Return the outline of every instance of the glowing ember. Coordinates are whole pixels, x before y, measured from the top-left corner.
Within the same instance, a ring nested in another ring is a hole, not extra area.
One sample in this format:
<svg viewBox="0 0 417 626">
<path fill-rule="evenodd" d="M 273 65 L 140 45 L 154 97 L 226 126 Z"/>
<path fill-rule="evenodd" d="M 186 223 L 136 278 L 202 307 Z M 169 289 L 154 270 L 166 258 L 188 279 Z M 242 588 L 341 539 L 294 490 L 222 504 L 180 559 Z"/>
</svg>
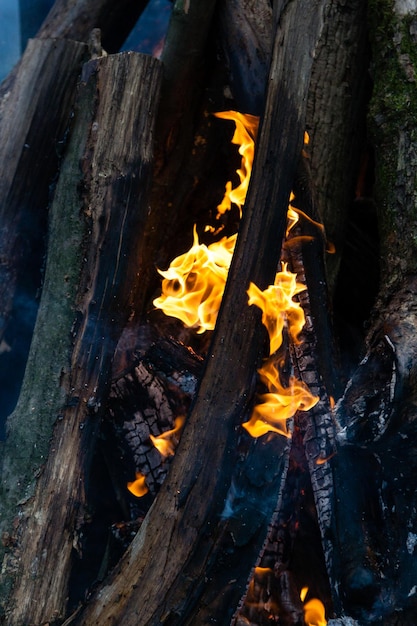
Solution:
<svg viewBox="0 0 417 626">
<path fill-rule="evenodd" d="M 175 449 L 178 444 L 181 431 L 185 421 L 185 418 L 182 416 L 175 419 L 175 425 L 173 429 L 164 432 L 156 437 L 150 434 L 150 438 L 153 444 L 164 458 L 175 455 Z"/>
<path fill-rule="evenodd" d="M 231 120 L 235 122 L 235 131 L 232 139 L 232 143 L 239 146 L 239 153 L 242 157 L 241 166 L 237 171 L 241 183 L 234 189 L 230 180 L 226 185 L 225 194 L 223 200 L 217 207 L 219 216 L 230 210 L 232 203 L 238 206 L 241 216 L 242 212 L 242 207 L 245 201 L 247 191 L 251 174 L 255 147 L 255 142 L 259 121 L 258 117 L 233 111 L 227 111 L 214 114 L 218 118 Z"/>
<path fill-rule="evenodd" d="M 197 232 L 194 226 L 194 242 L 189 251 L 175 259 L 166 271 L 157 270 L 163 276 L 162 287 L 162 295 L 153 302 L 154 306 L 163 310 L 165 314 L 180 319 L 186 326 L 195 328 L 198 333 L 214 329 L 236 241 L 236 235 L 226 238 L 207 246 L 199 243 Z"/>
<path fill-rule="evenodd" d="M 305 623 L 309 626 L 327 626 L 327 621 L 325 618 L 325 609 L 323 603 L 318 599 L 314 598 L 304 603 L 304 617 Z M 300 596 L 303 603 L 308 592 L 308 588 L 304 587 L 301 591 Z"/>
<path fill-rule="evenodd" d="M 145 495 L 149 491 L 146 485 L 146 477 L 142 474 L 136 471 L 136 480 L 132 482 L 127 482 L 127 487 L 130 492 L 137 497 L 141 497 Z"/>
</svg>

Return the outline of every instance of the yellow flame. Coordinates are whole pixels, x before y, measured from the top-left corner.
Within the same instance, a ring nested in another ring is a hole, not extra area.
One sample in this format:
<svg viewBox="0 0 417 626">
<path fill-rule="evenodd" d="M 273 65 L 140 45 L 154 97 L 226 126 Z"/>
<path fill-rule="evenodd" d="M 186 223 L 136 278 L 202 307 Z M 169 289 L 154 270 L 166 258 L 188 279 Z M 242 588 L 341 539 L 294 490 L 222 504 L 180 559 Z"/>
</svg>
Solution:
<svg viewBox="0 0 417 626">
<path fill-rule="evenodd" d="M 304 604 L 304 620 L 307 626 L 327 626 L 327 621 L 325 618 L 325 609 L 323 603 L 319 599 L 315 598 L 311 599 L 306 603 L 304 603 L 305 598 L 308 592 L 308 587 L 304 587 L 300 593 L 300 598 Z"/>
<path fill-rule="evenodd" d="M 291 272 L 287 271 L 287 265 L 283 264 L 282 272 L 277 272 L 274 285 L 269 286 L 266 290 L 262 291 L 253 283 L 251 283 L 247 292 L 249 296 L 249 305 L 253 304 L 259 307 L 263 312 L 262 321 L 267 328 L 270 340 L 270 354 L 276 352 L 280 347 L 282 343 L 282 330 L 287 323 L 288 331 L 293 340 L 297 342 L 297 338 L 303 327 L 305 322 L 304 312 L 300 304 L 294 301 L 293 297 L 306 289 L 301 283 L 297 283 L 295 274 Z"/>
<path fill-rule="evenodd" d="M 193 246 L 184 254 L 174 259 L 167 271 L 158 270 L 163 277 L 161 296 L 155 299 L 153 303 L 155 307 L 162 309 L 166 315 L 178 318 L 188 327 L 194 327 L 198 333 L 214 329 L 235 245 L 237 235 L 222 239 L 208 246 L 199 243 L 197 232 L 194 226 L 194 239 Z"/>
<path fill-rule="evenodd" d="M 150 434 L 150 438 L 153 444 L 164 458 L 171 456 L 174 456 L 176 447 L 177 447 L 182 428 L 186 419 L 182 416 L 175 418 L 174 428 L 170 430 L 164 432 L 156 437 Z"/>
<path fill-rule="evenodd" d="M 255 143 L 259 122 L 259 117 L 234 111 L 226 111 L 224 112 L 215 113 L 215 116 L 222 119 L 228 119 L 234 121 L 235 125 L 235 131 L 232 139 L 232 143 L 239 146 L 239 153 L 242 157 L 241 166 L 237 171 L 241 183 L 233 189 L 231 180 L 226 185 L 225 193 L 222 201 L 218 206 L 218 217 L 231 209 L 232 203 L 238 206 L 241 217 L 242 211 L 242 207 L 245 201 L 247 191 L 251 174 L 255 147 Z"/>
<path fill-rule="evenodd" d="M 267 386 L 269 392 L 259 396 L 260 403 L 255 406 L 248 422 L 241 424 L 254 439 L 269 432 L 276 432 L 284 436 L 289 437 L 287 422 L 298 410 L 308 411 L 318 402 L 319 398 L 312 395 L 304 383 L 291 376 L 288 387 L 283 387 L 280 381 L 279 372 L 273 360 L 267 360 L 263 367 L 258 370 L 261 381 Z"/>
<path fill-rule="evenodd" d="M 136 480 L 131 482 L 127 482 L 127 487 L 130 492 L 137 497 L 141 497 L 145 495 L 149 491 L 146 485 L 146 477 L 142 474 L 136 471 Z"/>
</svg>

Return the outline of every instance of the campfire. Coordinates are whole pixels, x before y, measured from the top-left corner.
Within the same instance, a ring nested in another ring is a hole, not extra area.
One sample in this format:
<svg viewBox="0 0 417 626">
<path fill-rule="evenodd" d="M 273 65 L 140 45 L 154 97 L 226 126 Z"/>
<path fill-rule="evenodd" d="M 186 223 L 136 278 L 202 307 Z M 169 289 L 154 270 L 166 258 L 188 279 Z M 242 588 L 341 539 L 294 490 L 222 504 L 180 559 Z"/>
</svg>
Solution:
<svg viewBox="0 0 417 626">
<path fill-rule="evenodd" d="M 298 345 L 305 322 L 305 312 L 295 297 L 306 289 L 305 285 L 297 281 L 296 274 L 288 270 L 288 262 L 282 262 L 282 269 L 276 273 L 274 284 L 262 291 L 251 282 L 247 291 L 249 305 L 257 306 L 262 312 L 262 322 L 269 336 L 269 355 L 258 370 L 259 385 L 267 389 L 267 393 L 259 393 L 250 417 L 242 426 L 252 437 L 257 438 L 272 433 L 286 437 L 291 437 L 294 416 L 300 411 L 308 411 L 319 402 L 319 397 L 312 395 L 307 385 L 285 370 L 289 360 L 289 344 Z M 221 238 L 208 245 L 200 243 L 195 224 L 193 230 L 193 244 L 189 250 L 174 259 L 167 270 L 158 270 L 163 279 L 160 296 L 153 301 L 154 306 L 168 316 L 176 318 L 198 335 L 214 329 L 219 311 L 234 250 L 237 234 Z M 223 200 L 217 207 L 216 221 L 235 205 L 241 216 L 251 175 L 258 121 L 256 117 L 232 111 L 222 113 L 217 113 L 216 117 L 233 121 L 236 127 L 231 142 L 236 145 L 242 160 L 238 171 L 239 183 L 235 188 L 231 181 L 227 182 Z M 262 586 L 262 581 L 274 574 L 271 569 L 257 566 L 249 587 L 245 604 L 253 614 L 255 610 L 271 619 L 279 619 L 279 600 L 270 598 L 267 585 L 263 585 L 262 595 L 267 595 L 267 601 L 254 601 L 254 585 Z M 149 434 L 150 441 L 160 454 L 162 463 L 174 455 L 185 419 L 182 415 L 175 418 L 175 425 L 156 436 Z M 310 626 L 322 626 L 327 623 L 324 616 L 324 607 L 320 600 L 311 597 L 303 606 L 305 622 Z M 136 480 L 127 483 L 127 487 L 133 495 L 140 498 L 149 492 L 146 482 L 148 477 L 136 468 Z M 290 204 L 288 210 L 285 244 L 289 242 L 291 232 L 300 219 L 308 219 L 306 215 Z M 207 225 L 203 231 L 218 234 L 225 228 Z M 300 591 L 301 602 L 305 600 L 309 588 L 305 587 Z M 295 236 L 291 245 L 299 244 L 300 237 Z M 290 201 L 295 202 L 295 196 L 291 192 Z M 308 139 L 307 132 L 304 139 L 307 147 Z M 326 458 L 319 461 L 325 464 Z"/>
<path fill-rule="evenodd" d="M 8 414 L 0 448 L 2 475 L 0 498 L 2 616 L 12 626 L 53 623 L 71 626 L 104 624 L 194 626 L 216 623 L 226 626 L 343 626 L 355 624 L 412 625 L 417 614 L 415 553 L 417 529 L 414 489 L 416 284 L 413 197 L 415 140 L 410 105 L 393 130 L 390 125 L 404 102 L 414 102 L 412 38 L 406 7 L 369 7 L 374 27 L 367 31 L 364 2 L 341 7 L 337 2 L 296 0 L 287 3 L 199 0 L 175 3 L 166 38 L 149 44 L 153 55 L 117 50 L 144 5 L 91 0 L 88 16 L 82 0 L 58 0 L 17 66 L 0 87 L 0 158 L 5 174 L 0 185 L 1 287 L 0 363 L 2 380 L 15 384 L 2 410 Z M 375 73 L 375 95 L 366 122 L 370 66 Z M 391 80 L 399 63 L 401 98 Z M 394 17 L 386 39 L 380 27 Z M 375 54 L 370 64 L 368 34 Z"/>
</svg>

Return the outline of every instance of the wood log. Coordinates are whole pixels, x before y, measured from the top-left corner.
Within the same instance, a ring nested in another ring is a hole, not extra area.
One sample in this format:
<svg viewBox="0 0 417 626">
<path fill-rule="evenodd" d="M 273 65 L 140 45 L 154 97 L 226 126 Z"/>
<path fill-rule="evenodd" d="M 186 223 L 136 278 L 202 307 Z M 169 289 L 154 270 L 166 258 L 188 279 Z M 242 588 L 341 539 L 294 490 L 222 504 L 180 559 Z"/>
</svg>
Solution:
<svg viewBox="0 0 417 626">
<path fill-rule="evenodd" d="M 18 404 L 8 423 L 8 438 L 2 449 L 1 528 L 10 539 L 3 564 L 3 599 L 7 588 L 13 587 L 6 611 L 8 624 L 41 624 L 65 615 L 72 549 L 77 550 L 77 536 L 83 524 L 84 491 L 102 404 L 109 389 L 112 357 L 121 332 L 132 310 L 137 278 L 138 234 L 145 220 L 152 161 L 152 140 L 161 74 L 159 61 L 144 55 L 127 53 L 98 59 L 84 65 L 70 142 L 62 167 L 51 211 L 48 257 L 42 298 L 24 381 Z"/>
<path fill-rule="evenodd" d="M 110 0 L 56 0 L 44 21 L 37 34 L 37 38 L 61 38 L 87 42 L 91 31 L 97 28 L 101 29 L 103 45 L 106 51 L 110 53 L 117 52 L 147 4 L 149 0 L 121 0 L 115 3 Z"/>
<path fill-rule="evenodd" d="M 41 286 L 42 268 L 45 251 L 45 239 L 50 188 L 57 173 L 58 164 L 68 129 L 71 108 L 74 102 L 76 85 L 82 65 L 89 57 L 87 46 L 73 41 L 50 40 L 31 40 L 14 76 L 12 84 L 7 83 L 0 102 L 0 160 L 3 165 L 3 174 L 0 181 L 0 343 L 4 342 L 0 354 L 0 366 L 4 388 L 11 390 L 22 378 L 38 304 L 38 292 Z M 12 409 L 16 401 L 16 392 L 3 398 L 2 416 L 7 415 Z M 9 375 L 12 370 L 14 379 Z"/>
<path fill-rule="evenodd" d="M 366 341 L 366 354 L 352 377 L 338 406 L 337 415 L 343 428 L 339 437 L 339 450 L 335 471 L 336 509 L 339 531 L 338 535 L 342 572 L 342 593 L 345 611 L 363 623 L 410 625 L 415 622 L 417 607 L 414 583 L 416 572 L 414 539 L 417 535 L 415 484 L 415 438 L 416 340 L 416 243 L 413 235 L 416 214 L 415 187 L 416 150 L 414 120 L 409 111 L 415 96 L 415 78 L 417 60 L 414 50 L 415 33 L 410 27 L 417 15 L 415 4 L 397 2 L 391 5 L 375 0 L 370 3 L 374 87 L 370 110 L 376 165 L 375 199 L 377 204 L 382 256 L 381 282 Z"/>
<path fill-rule="evenodd" d="M 140 290 L 136 295 L 138 317 L 144 316 L 151 296 L 158 284 L 158 277 L 155 271 L 155 265 L 160 267 L 172 259 L 157 252 L 165 250 L 169 255 L 183 207 L 195 186 L 195 181 L 201 174 L 201 166 L 196 170 L 193 165 L 198 149 L 198 138 L 194 137 L 196 121 L 206 78 L 206 56 L 208 39 L 216 0 L 192 0 L 185 2 L 178 0 L 174 6 L 161 59 L 163 64 L 163 81 L 161 91 L 161 102 L 156 130 L 155 145 L 155 170 L 152 186 L 148 227 L 141 240 L 140 249 L 143 270 Z M 199 137 L 205 134 L 200 129 Z"/>
<path fill-rule="evenodd" d="M 333 293 L 341 261 L 348 214 L 355 196 L 355 188 L 362 154 L 365 148 L 366 106 L 370 92 L 368 69 L 369 52 L 367 14 L 367 3 L 360 0 L 350 0 L 342 4 L 337 1 L 331 0 L 326 8 L 325 24 L 313 66 L 311 86 L 309 93 L 306 129 L 311 135 L 310 163 L 317 196 L 317 206 L 329 240 L 335 247 L 335 253 L 326 258 L 328 288 Z M 330 74 L 333 80 L 328 80 Z"/>
<path fill-rule="evenodd" d="M 229 71 L 230 87 L 237 105 L 238 110 L 255 115 L 261 115 L 264 105 L 265 91 L 270 62 L 273 36 L 273 28 L 272 9 L 270 3 L 265 0 L 257 2 L 253 0 L 229 0 L 220 4 L 219 19 L 221 29 L 220 36 L 221 45 L 225 55 Z"/>
<path fill-rule="evenodd" d="M 315 42 L 320 31 L 322 3 L 289 2 L 286 6 L 276 35 L 268 98 L 241 229 L 213 341 L 207 360 L 206 370 L 169 474 L 136 538 L 111 577 L 72 623 L 97 624 L 109 621 L 131 624 L 153 624 L 161 621 L 173 624 L 201 624 L 214 619 L 225 621 L 231 616 L 244 587 L 265 535 L 270 516 L 275 506 L 287 462 L 287 439 L 281 438 L 280 468 L 273 482 L 276 495 L 268 499 L 264 517 L 261 521 L 251 516 L 247 528 L 242 520 L 222 517 L 236 457 L 236 428 L 247 404 L 255 365 L 261 355 L 262 341 L 258 314 L 247 306 L 246 290 L 251 279 L 262 288 L 273 280 L 280 252 L 277 242 L 281 240 L 284 232 L 288 200 L 303 135 L 305 116 L 304 105 Z M 240 528 L 243 540 L 233 540 Z M 254 240 L 257 244 L 256 255 L 253 248 Z"/>
</svg>

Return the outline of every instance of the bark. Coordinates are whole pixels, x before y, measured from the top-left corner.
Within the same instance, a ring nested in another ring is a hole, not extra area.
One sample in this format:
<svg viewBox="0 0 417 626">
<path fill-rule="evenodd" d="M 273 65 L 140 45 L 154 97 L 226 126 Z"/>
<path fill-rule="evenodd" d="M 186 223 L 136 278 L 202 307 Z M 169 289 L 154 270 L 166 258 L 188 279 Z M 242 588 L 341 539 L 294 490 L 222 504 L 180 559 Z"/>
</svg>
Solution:
<svg viewBox="0 0 417 626">
<path fill-rule="evenodd" d="M 333 0 L 327 5 L 325 24 L 313 68 L 308 104 L 307 127 L 311 139 L 310 160 L 312 174 L 317 196 L 317 205 L 321 219 L 324 223 L 328 239 L 335 247 L 335 253 L 326 257 L 328 287 L 334 292 L 343 252 L 348 214 L 353 202 L 361 157 L 366 147 L 366 106 L 370 90 L 368 72 L 369 48 L 368 44 L 367 3 L 361 0 L 350 0 L 343 2 Z"/>
<path fill-rule="evenodd" d="M 84 66 L 70 141 L 51 208 L 48 256 L 42 298 L 24 381 L 18 404 L 8 423 L 8 438 L 2 449 L 2 470 L 1 497 L 3 538 L 7 548 L 3 564 L 3 590 L 13 587 L 7 606 L 8 624 L 44 623 L 64 615 L 72 550 L 77 550 L 77 537 L 83 524 L 86 481 L 102 404 L 108 392 L 112 360 L 116 343 L 132 309 L 137 277 L 136 271 L 138 234 L 145 220 L 152 159 L 152 138 L 156 109 L 160 79 L 159 63 L 150 57 L 128 53 L 91 61 Z"/>
<path fill-rule="evenodd" d="M 236 427 L 245 409 L 255 366 L 260 354 L 260 335 L 259 316 L 247 306 L 246 289 L 251 279 L 262 288 L 273 280 L 280 251 L 276 243 L 282 239 L 289 195 L 299 152 L 301 148 L 305 117 L 304 105 L 315 42 L 320 31 L 322 5 L 293 1 L 284 10 L 277 34 L 267 102 L 248 196 L 235 254 L 212 345 L 208 354 L 206 370 L 169 474 L 142 527 L 114 574 L 91 600 L 85 610 L 75 617 L 73 623 L 93 624 L 111 622 L 151 624 L 168 620 L 173 624 L 206 623 L 207 619 L 227 619 L 233 612 L 265 535 L 270 515 L 273 511 L 286 465 L 287 440 L 281 439 L 280 469 L 274 480 L 275 492 L 265 505 L 265 519 L 259 520 L 250 516 L 250 524 L 245 529 L 242 519 L 221 517 L 231 482 L 236 446 Z M 242 542 L 232 539 L 240 529 L 242 533 Z M 236 579 L 232 585 L 224 586 L 225 580 Z M 279 129 L 278 141 L 273 129 Z M 253 248 L 254 240 L 257 244 L 256 255 Z"/>
<path fill-rule="evenodd" d="M 343 577 L 344 608 L 361 621 L 386 624 L 413 624 L 417 613 L 415 586 L 415 539 L 417 526 L 413 485 L 415 474 L 415 434 L 416 344 L 415 340 L 416 308 L 416 254 L 414 237 L 416 222 L 416 184 L 415 105 L 416 99 L 415 72 L 417 59 L 415 53 L 415 28 L 417 9 L 416 4 L 375 0 L 370 3 L 374 87 L 370 113 L 376 161 L 375 195 L 377 204 L 381 242 L 383 279 L 367 339 L 366 354 L 349 384 L 336 413 L 344 428 L 340 435 L 339 456 L 336 469 L 338 519 L 343 520 L 338 531 Z M 360 476 L 360 487 L 351 477 Z"/>
<path fill-rule="evenodd" d="M 0 160 L 4 165 L 0 185 L 0 239 L 1 253 L 0 276 L 0 339 L 8 349 L 1 352 L 0 359 L 6 373 L 19 350 L 27 355 L 37 307 L 37 295 L 41 282 L 41 271 L 45 249 L 45 236 L 50 187 L 57 172 L 60 148 L 64 142 L 75 94 L 75 89 L 82 63 L 88 59 L 88 47 L 75 41 L 49 40 L 31 40 L 18 68 L 13 86 L 4 93 L 0 105 Z M 16 367 L 22 370 L 26 358 L 22 356 Z M 7 387 L 12 385 L 10 379 L 3 382 Z"/>
</svg>

